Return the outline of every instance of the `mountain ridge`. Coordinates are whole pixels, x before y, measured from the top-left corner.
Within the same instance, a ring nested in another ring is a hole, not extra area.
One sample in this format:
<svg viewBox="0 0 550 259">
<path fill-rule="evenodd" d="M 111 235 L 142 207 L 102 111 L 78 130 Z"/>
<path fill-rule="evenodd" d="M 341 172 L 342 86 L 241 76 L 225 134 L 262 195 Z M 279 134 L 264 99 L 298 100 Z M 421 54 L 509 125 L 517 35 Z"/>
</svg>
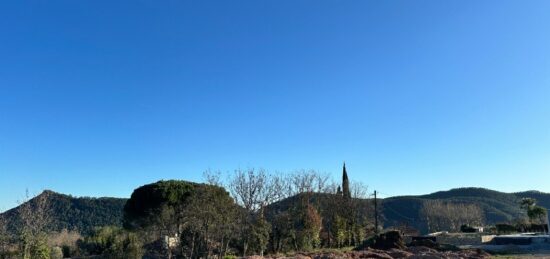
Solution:
<svg viewBox="0 0 550 259">
<path fill-rule="evenodd" d="M 550 209 L 550 193 L 535 190 L 507 193 L 479 187 L 462 187 L 420 195 L 409 195 L 388 197 L 380 200 L 380 205 L 384 220 L 385 226 L 390 227 L 406 224 L 425 232 L 427 227 L 421 218 L 420 212 L 424 202 L 431 200 L 440 200 L 448 202 L 467 203 L 477 204 L 485 213 L 487 223 L 492 224 L 510 221 L 525 216 L 524 212 L 520 209 L 519 204 L 520 199 L 526 197 L 537 199 L 539 205 Z M 49 201 L 49 211 L 52 221 L 48 229 L 54 231 L 59 231 L 63 229 L 76 230 L 86 233 L 96 227 L 108 225 L 122 226 L 123 209 L 128 199 L 124 198 L 104 197 L 78 197 L 49 190 L 45 190 L 28 201 L 32 204 L 45 195 Z M 17 228 L 20 224 L 18 220 L 18 214 L 21 209 L 21 204 L 0 214 L 0 219 L 7 219 L 10 232 L 15 233 Z M 280 209 L 287 207 L 297 200 L 298 196 L 294 196 L 274 203 L 272 207 L 276 204 L 284 205 Z M 365 199 L 361 201 L 365 208 L 370 207 L 369 202 L 373 199 Z M 327 194 L 314 194 L 320 200 L 327 199 Z M 366 209 L 367 217 L 372 212 Z"/>
<path fill-rule="evenodd" d="M 64 229 L 71 230 L 77 230 L 83 233 L 87 233 L 100 226 L 111 225 L 122 226 L 122 209 L 127 199 L 123 198 L 103 197 L 76 197 L 71 195 L 59 193 L 51 190 L 45 190 L 38 195 L 17 206 L 6 211 L 0 214 L 0 219 L 7 221 L 8 231 L 14 235 L 21 224 L 19 216 L 24 206 L 28 205 L 32 208 L 36 208 L 39 201 L 43 201 L 47 204 L 44 208 L 45 212 L 51 220 L 47 226 L 47 230 L 52 231 L 60 231 Z"/>
<path fill-rule="evenodd" d="M 422 232 L 427 232 L 427 225 L 421 219 L 420 210 L 424 202 L 431 200 L 441 200 L 446 202 L 465 203 L 476 204 L 482 209 L 485 215 L 485 220 L 487 224 L 494 224 L 504 222 L 509 222 L 521 218 L 525 218 L 525 213 L 520 207 L 519 203 L 522 198 L 535 198 L 539 205 L 550 209 L 550 193 L 546 193 L 541 191 L 528 191 L 507 193 L 479 187 L 464 187 L 460 188 L 456 188 L 445 191 L 440 191 L 429 194 L 413 196 L 398 196 L 386 198 L 382 200 L 386 223 L 390 225 L 409 225 L 418 229 Z"/>
</svg>

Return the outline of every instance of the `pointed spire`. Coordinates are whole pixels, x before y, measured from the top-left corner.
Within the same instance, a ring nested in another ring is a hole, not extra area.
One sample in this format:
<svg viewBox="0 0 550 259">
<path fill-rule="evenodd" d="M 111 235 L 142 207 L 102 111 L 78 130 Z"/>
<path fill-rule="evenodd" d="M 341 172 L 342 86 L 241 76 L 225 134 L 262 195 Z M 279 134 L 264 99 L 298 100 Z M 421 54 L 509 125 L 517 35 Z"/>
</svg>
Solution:
<svg viewBox="0 0 550 259">
<path fill-rule="evenodd" d="M 347 198 L 351 198 L 351 194 L 349 186 L 349 181 L 345 165 L 345 163 L 344 161 L 343 168 L 342 185 L 342 190 L 344 198 L 349 199 Z"/>
<path fill-rule="evenodd" d="M 348 178 L 346 168 L 345 161 L 343 164 L 343 181 L 348 181 Z"/>
</svg>

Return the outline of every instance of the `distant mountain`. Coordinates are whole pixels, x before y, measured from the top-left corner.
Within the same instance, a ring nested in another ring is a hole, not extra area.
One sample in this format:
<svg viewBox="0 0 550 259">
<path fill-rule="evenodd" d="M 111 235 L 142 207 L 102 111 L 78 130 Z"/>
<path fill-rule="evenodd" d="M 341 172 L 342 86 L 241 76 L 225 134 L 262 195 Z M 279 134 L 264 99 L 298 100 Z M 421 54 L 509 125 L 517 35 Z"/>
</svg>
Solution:
<svg viewBox="0 0 550 259">
<path fill-rule="evenodd" d="M 73 230 L 77 230 L 83 233 L 89 233 L 94 227 L 110 225 L 122 226 L 123 208 L 127 199 L 117 198 L 101 198 L 75 197 L 50 191 L 44 191 L 44 192 L 24 203 L 34 208 L 39 200 L 45 200 L 46 207 L 45 210 L 51 220 L 48 226 L 48 231 L 59 231 L 63 229 Z M 0 218 L 4 218 L 7 223 L 8 229 L 11 233 L 16 233 L 21 225 L 19 216 L 23 205 L 17 207 L 0 214 Z"/>
<path fill-rule="evenodd" d="M 511 221 L 518 218 L 525 217 L 525 213 L 519 208 L 519 199 L 527 197 L 536 199 L 540 205 L 550 209 L 550 194 L 537 191 L 531 191 L 512 193 L 506 193 L 480 188 L 459 188 L 446 191 L 437 192 L 425 195 L 392 197 L 380 200 L 380 209 L 385 227 L 405 225 L 413 227 L 423 232 L 427 231 L 426 225 L 420 214 L 424 202 L 431 200 L 441 200 L 451 202 L 476 204 L 482 208 L 485 213 L 487 223 L 492 224 Z M 89 233 L 94 227 L 110 225 L 122 226 L 123 212 L 127 199 L 115 198 L 101 198 L 75 197 L 50 191 L 46 191 L 38 196 L 28 201 L 31 205 L 44 196 L 48 202 L 47 210 L 51 219 L 48 230 L 57 231 L 64 229 L 77 230 L 83 233 Z M 266 206 L 268 217 L 286 211 L 303 198 L 305 194 L 301 194 Z M 330 210 L 332 194 L 307 194 L 308 198 L 319 207 L 321 215 L 327 217 L 326 213 Z M 0 218 L 6 219 L 9 230 L 15 234 L 20 225 L 19 218 L 20 206 L 0 214 Z M 362 199 L 357 201 L 366 217 L 373 219 L 373 212 L 372 199 Z"/>
<path fill-rule="evenodd" d="M 431 194 L 415 196 L 405 196 L 393 197 L 382 200 L 382 206 L 385 219 L 385 224 L 389 226 L 408 225 L 417 228 L 423 232 L 427 231 L 426 223 L 421 219 L 420 211 L 424 202 L 428 200 L 441 200 L 450 202 L 476 204 L 481 207 L 485 214 L 487 224 L 492 224 L 511 221 L 518 218 L 525 217 L 525 213 L 519 208 L 519 201 L 523 198 L 529 197 L 537 200 L 539 205 L 550 208 L 550 194 L 536 191 L 532 191 L 513 193 L 505 193 L 482 188 L 459 188 L 446 191 L 435 192 Z"/>
<path fill-rule="evenodd" d="M 458 188 L 446 191 L 441 191 L 425 195 L 411 196 L 398 196 L 379 200 L 381 215 L 385 227 L 400 226 L 406 225 L 419 230 L 424 233 L 428 232 L 426 223 L 420 213 L 424 203 L 431 200 L 440 200 L 448 202 L 459 203 L 476 204 L 484 211 L 486 224 L 492 224 L 504 222 L 509 222 L 526 216 L 524 212 L 520 208 L 519 203 L 521 199 L 527 197 L 536 199 L 540 205 L 550 209 L 550 194 L 536 191 L 532 191 L 513 193 L 507 193 L 481 188 Z M 286 211 L 300 201 L 302 194 L 288 198 L 270 205 L 267 208 L 268 216 Z M 329 202 L 331 194 L 309 194 L 310 203 L 316 204 L 322 215 L 331 210 L 331 205 Z M 374 215 L 372 199 L 362 199 L 357 201 L 364 210 L 365 216 L 372 220 Z"/>
</svg>

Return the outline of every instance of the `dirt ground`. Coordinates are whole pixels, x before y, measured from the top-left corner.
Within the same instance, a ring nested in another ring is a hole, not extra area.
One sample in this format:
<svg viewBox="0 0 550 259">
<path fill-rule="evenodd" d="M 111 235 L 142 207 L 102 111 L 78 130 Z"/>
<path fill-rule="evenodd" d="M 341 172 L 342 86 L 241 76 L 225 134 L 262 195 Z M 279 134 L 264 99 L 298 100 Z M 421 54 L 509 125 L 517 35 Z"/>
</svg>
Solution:
<svg viewBox="0 0 550 259">
<path fill-rule="evenodd" d="M 348 259 L 367 258 L 390 259 L 400 258 L 419 259 L 480 259 L 491 258 L 491 256 L 483 251 L 479 250 L 444 251 L 446 252 L 437 251 L 426 247 L 411 247 L 403 249 L 394 249 L 384 250 L 368 249 L 360 251 L 332 252 L 306 253 L 297 254 L 290 256 L 278 256 L 256 257 L 248 257 L 248 259 L 277 259 L 281 258 L 288 259 L 292 258 L 303 259 Z"/>
</svg>

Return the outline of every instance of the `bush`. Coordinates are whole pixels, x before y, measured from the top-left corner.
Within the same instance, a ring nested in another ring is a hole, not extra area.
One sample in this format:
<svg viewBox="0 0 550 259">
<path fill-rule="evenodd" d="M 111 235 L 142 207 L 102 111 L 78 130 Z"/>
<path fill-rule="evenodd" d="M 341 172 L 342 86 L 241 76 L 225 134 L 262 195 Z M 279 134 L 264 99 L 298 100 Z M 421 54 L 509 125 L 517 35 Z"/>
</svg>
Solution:
<svg viewBox="0 0 550 259">
<path fill-rule="evenodd" d="M 46 241 L 46 238 L 43 236 L 39 236 L 34 242 L 31 247 L 31 258 L 36 259 L 50 259 L 50 250 Z"/>
<path fill-rule="evenodd" d="M 508 224 L 496 224 L 495 226 L 498 234 L 502 234 L 511 233 L 517 232 L 517 230 L 516 226 Z"/>
<path fill-rule="evenodd" d="M 61 247 L 63 254 L 63 258 L 73 258 L 71 257 L 79 256 L 79 253 L 78 248 L 75 243 L 75 245 L 64 245 Z"/>
<path fill-rule="evenodd" d="M 381 234 L 375 238 L 374 243 L 371 247 L 372 248 L 385 250 L 395 248 L 399 249 L 403 249 L 405 246 L 403 239 L 399 231 L 390 231 Z"/>
<path fill-rule="evenodd" d="M 101 255 L 107 258 L 141 258 L 143 254 L 142 244 L 138 237 L 135 233 L 126 231 L 117 227 L 105 227 L 98 229 L 90 236 L 79 242 L 79 245 L 86 254 L 91 255 Z"/>
<path fill-rule="evenodd" d="M 63 253 L 62 248 L 61 248 L 57 246 L 55 247 L 53 247 L 50 252 L 50 259 L 63 259 L 64 257 Z"/>
<path fill-rule="evenodd" d="M 467 225 L 463 225 L 460 227 L 460 231 L 464 233 L 475 233 L 477 230 L 474 228 Z"/>
</svg>

